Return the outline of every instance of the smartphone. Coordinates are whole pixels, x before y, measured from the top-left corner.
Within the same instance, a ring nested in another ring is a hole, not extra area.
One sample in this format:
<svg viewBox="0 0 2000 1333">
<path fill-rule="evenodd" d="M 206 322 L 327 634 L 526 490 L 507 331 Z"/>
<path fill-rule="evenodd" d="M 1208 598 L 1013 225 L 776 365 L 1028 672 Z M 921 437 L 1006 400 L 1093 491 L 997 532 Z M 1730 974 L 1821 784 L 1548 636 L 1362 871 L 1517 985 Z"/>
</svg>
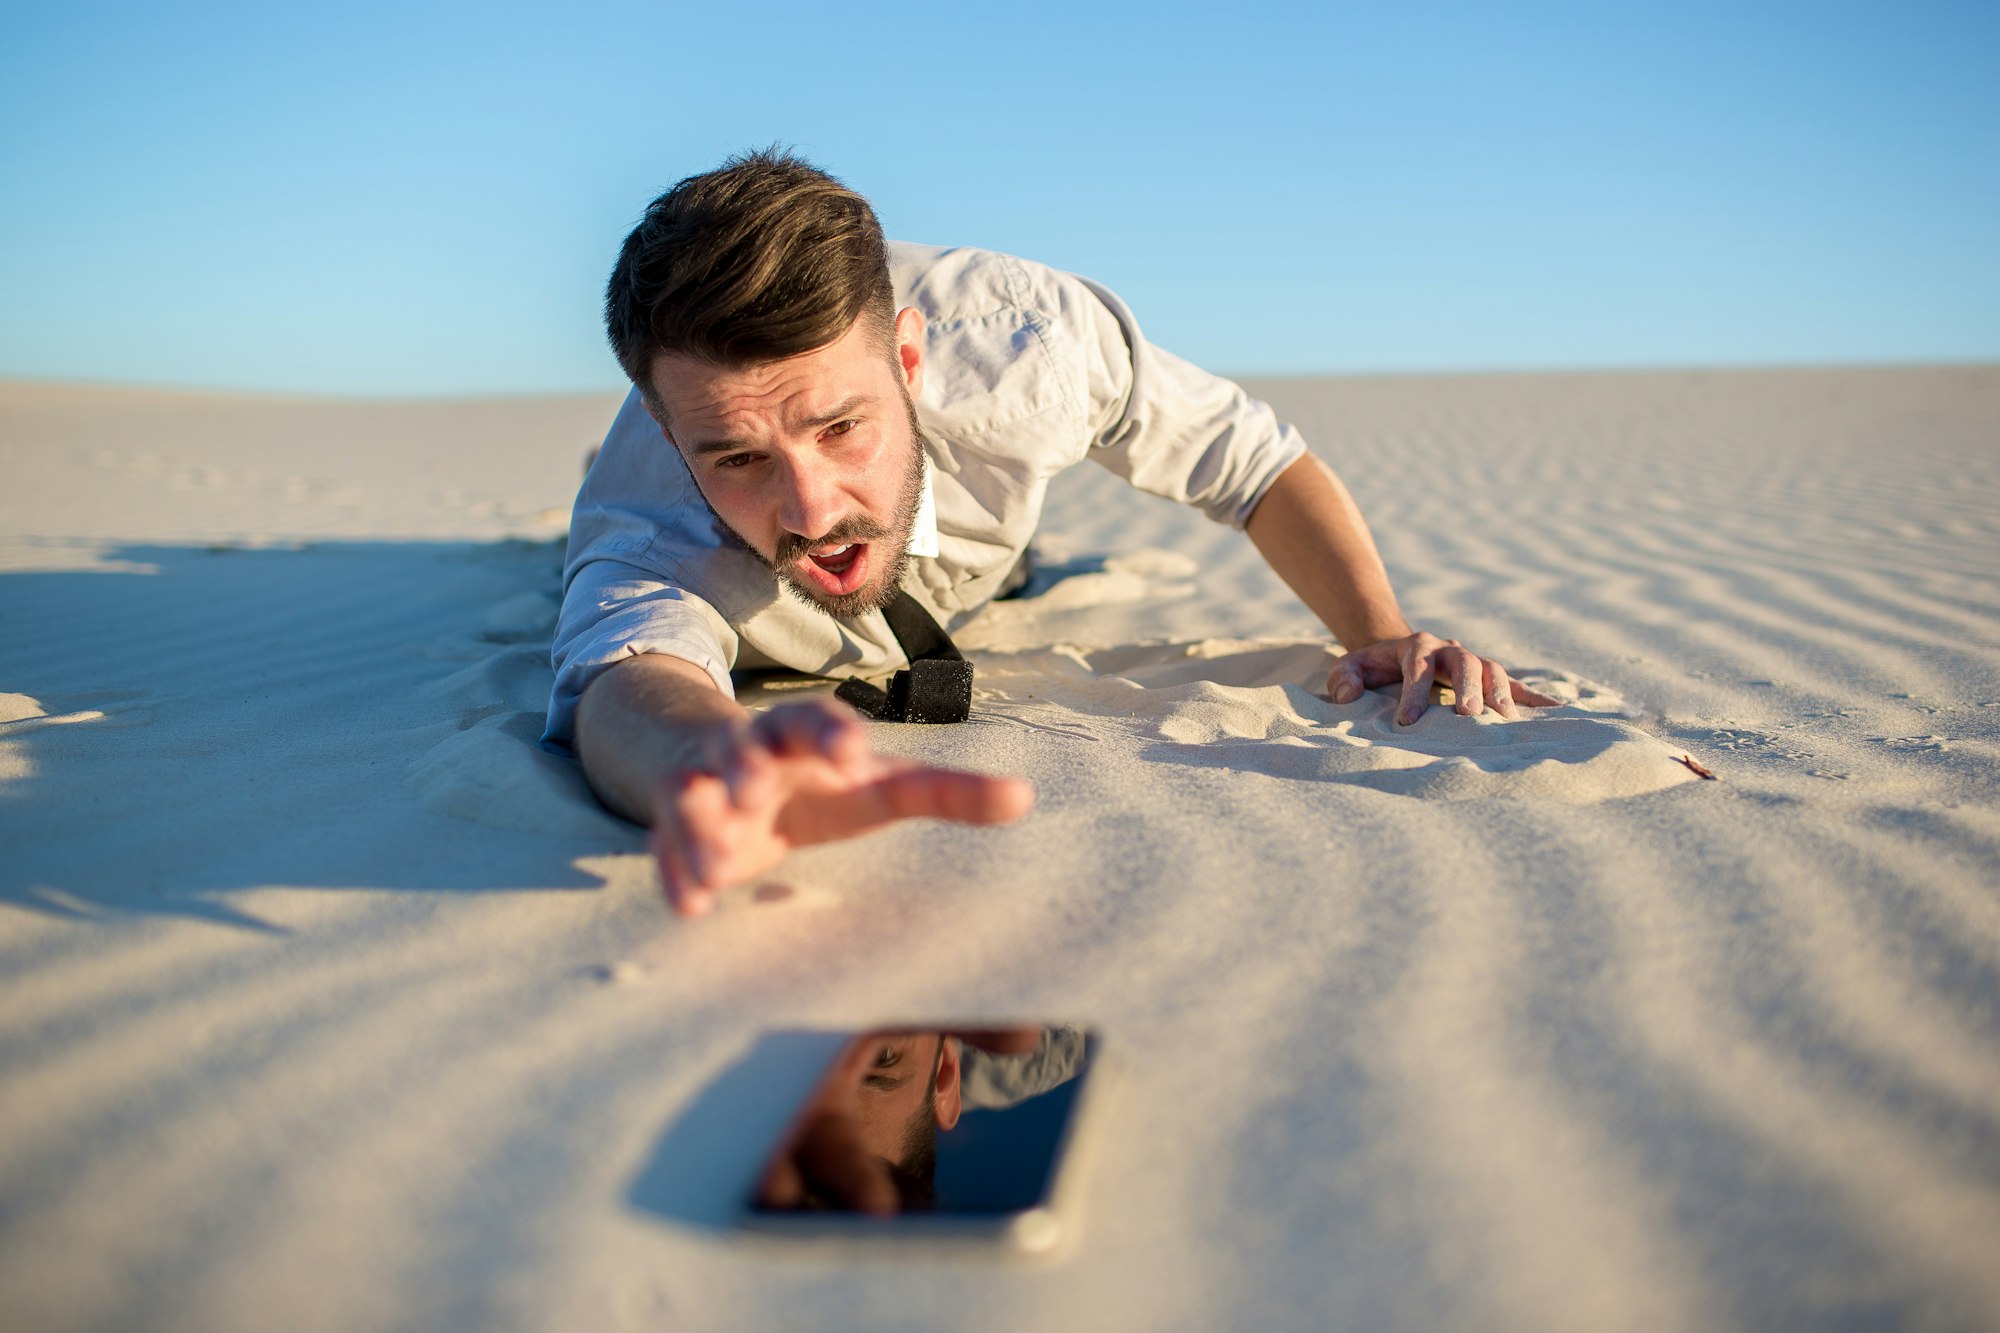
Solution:
<svg viewBox="0 0 2000 1333">
<path fill-rule="evenodd" d="M 1037 1255 L 1057 1251 L 1073 1238 L 1079 1221 L 1078 1175 L 1084 1124 L 1099 1093 L 1102 1042 L 1096 1032 L 1074 1023 L 996 1027 L 909 1024 L 878 1028 L 849 1038 L 792 1118 L 747 1192 L 743 1220 L 753 1228 L 798 1236 L 986 1243 Z"/>
</svg>

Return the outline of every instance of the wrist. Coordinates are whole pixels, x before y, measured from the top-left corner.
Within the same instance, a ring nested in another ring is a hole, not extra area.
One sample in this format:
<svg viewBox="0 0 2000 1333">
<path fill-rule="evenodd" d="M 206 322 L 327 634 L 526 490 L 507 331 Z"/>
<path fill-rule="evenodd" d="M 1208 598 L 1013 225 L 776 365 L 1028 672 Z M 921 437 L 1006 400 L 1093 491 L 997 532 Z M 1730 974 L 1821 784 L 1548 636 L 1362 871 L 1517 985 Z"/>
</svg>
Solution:
<svg viewBox="0 0 2000 1333">
<path fill-rule="evenodd" d="M 1407 638 L 1417 631 L 1399 615 L 1392 614 L 1387 616 L 1369 619 L 1347 628 L 1345 632 L 1336 632 L 1336 638 L 1345 649 L 1352 651 L 1374 643 Z"/>
</svg>

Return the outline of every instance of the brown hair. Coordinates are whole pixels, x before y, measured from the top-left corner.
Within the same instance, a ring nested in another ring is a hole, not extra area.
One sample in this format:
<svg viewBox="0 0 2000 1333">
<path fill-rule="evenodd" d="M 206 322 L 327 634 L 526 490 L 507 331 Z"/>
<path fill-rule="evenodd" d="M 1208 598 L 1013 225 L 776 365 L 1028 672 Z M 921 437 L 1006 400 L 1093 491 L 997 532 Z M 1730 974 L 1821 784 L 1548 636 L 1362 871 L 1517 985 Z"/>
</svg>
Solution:
<svg viewBox="0 0 2000 1333">
<path fill-rule="evenodd" d="M 652 361 L 662 352 L 684 354 L 730 368 L 797 355 L 837 340 L 866 311 L 885 350 L 894 347 L 894 298 L 882 228 L 869 202 L 826 173 L 786 151 L 772 147 L 733 157 L 716 170 L 684 179 L 653 201 L 626 239 L 607 286 L 605 312 L 608 339 L 623 369 L 658 416 L 659 404 L 649 377 Z"/>
</svg>

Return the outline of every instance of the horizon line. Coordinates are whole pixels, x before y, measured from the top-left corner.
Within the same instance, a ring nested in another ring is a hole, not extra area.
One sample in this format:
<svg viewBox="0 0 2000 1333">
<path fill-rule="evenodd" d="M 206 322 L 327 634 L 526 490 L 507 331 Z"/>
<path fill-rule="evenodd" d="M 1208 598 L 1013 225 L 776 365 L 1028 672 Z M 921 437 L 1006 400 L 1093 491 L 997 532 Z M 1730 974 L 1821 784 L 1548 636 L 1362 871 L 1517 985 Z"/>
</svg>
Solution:
<svg viewBox="0 0 2000 1333">
<path fill-rule="evenodd" d="M 1651 362 L 1396 368 L 1354 368 L 1311 371 L 1277 371 L 1215 372 L 1222 378 L 1238 382 L 1487 377 L 1561 377 L 1603 375 L 1665 375 L 1699 373 L 1775 373 L 2000 368 L 2000 356 L 1963 358 Z M 593 397 L 629 393 L 629 384 L 523 389 L 408 391 L 380 392 L 239 386 L 160 380 L 22 375 L 0 370 L 0 387 L 83 390 L 205 397 L 251 398 L 278 401 L 359 404 L 406 404 Z"/>
</svg>

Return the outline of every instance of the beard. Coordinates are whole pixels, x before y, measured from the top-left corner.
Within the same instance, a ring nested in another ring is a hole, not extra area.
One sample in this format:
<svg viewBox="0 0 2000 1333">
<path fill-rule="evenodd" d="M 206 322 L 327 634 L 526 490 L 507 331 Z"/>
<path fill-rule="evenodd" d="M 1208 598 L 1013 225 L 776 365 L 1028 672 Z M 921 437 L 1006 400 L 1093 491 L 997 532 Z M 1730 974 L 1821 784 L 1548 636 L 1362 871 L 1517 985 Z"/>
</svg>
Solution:
<svg viewBox="0 0 2000 1333">
<path fill-rule="evenodd" d="M 782 532 L 773 555 L 767 558 L 732 529 L 732 534 L 770 567 L 785 591 L 810 606 L 835 618 L 850 618 L 886 608 L 897 597 L 909 557 L 907 549 L 921 503 L 924 462 L 923 437 L 913 401 L 906 391 L 903 396 L 910 430 L 910 454 L 888 526 L 860 513 L 850 516 L 814 538 Z M 794 566 L 814 547 L 830 542 L 868 542 L 870 559 L 878 563 L 872 583 L 846 595 L 828 596 L 798 576 Z"/>
</svg>

